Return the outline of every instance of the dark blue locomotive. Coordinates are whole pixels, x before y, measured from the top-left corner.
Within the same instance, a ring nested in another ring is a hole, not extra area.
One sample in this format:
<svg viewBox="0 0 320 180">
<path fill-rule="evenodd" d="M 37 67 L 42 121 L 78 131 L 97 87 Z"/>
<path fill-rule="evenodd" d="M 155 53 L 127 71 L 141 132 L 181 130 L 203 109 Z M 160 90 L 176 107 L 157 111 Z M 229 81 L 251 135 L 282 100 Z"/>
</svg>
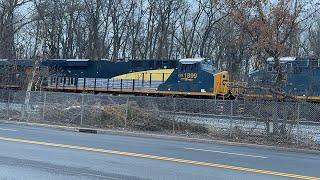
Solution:
<svg viewBox="0 0 320 180">
<path fill-rule="evenodd" d="M 48 90 L 75 91 L 87 91 L 115 93 L 171 95 L 196 96 L 206 96 L 211 97 L 216 96 L 220 96 L 224 97 L 230 95 L 227 85 L 229 79 L 229 75 L 227 71 L 218 72 L 213 66 L 210 60 L 203 58 L 194 58 L 190 59 L 172 60 L 136 60 L 116 62 L 105 60 L 96 61 L 87 59 L 53 59 L 43 61 L 42 65 L 49 68 L 48 86 L 44 87 Z"/>
<path fill-rule="evenodd" d="M 284 75 L 281 89 L 287 94 L 294 96 L 310 97 L 314 97 L 320 96 L 320 60 L 311 58 L 289 57 L 281 57 L 280 60 L 281 69 Z M 274 62 L 273 58 L 268 58 L 267 62 L 265 67 L 258 71 L 256 71 L 250 74 L 249 83 L 251 85 L 256 85 L 265 87 L 272 86 L 273 82 L 272 82 L 277 74 L 274 68 Z"/>
</svg>

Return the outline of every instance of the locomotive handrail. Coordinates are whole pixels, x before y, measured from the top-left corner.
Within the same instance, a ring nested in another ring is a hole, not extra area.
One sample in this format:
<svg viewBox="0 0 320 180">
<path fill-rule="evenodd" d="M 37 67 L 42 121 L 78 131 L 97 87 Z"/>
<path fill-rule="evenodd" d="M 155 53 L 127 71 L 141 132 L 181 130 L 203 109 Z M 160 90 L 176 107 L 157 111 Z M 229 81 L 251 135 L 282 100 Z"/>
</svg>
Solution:
<svg viewBox="0 0 320 180">
<path fill-rule="evenodd" d="M 226 82 L 227 87 L 232 88 L 244 88 L 248 87 L 248 83 L 246 82 Z"/>
</svg>

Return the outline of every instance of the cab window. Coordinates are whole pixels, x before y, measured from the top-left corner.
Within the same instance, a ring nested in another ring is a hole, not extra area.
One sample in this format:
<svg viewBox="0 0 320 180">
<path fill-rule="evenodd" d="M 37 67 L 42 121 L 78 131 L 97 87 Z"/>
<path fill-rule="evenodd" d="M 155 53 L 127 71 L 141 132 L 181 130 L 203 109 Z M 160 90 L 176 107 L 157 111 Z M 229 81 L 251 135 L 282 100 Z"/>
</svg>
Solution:
<svg viewBox="0 0 320 180">
<path fill-rule="evenodd" d="M 180 67 L 180 71 L 196 71 L 197 69 L 197 64 L 181 64 Z"/>
</svg>

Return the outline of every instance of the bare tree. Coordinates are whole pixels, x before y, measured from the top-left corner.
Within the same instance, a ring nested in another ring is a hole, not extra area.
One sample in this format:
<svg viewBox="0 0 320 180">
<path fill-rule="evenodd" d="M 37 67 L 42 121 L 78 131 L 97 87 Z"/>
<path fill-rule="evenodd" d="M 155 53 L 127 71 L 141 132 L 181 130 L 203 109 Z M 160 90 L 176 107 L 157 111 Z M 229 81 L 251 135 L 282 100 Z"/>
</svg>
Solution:
<svg viewBox="0 0 320 180">
<path fill-rule="evenodd" d="M 260 1 L 247 0 L 243 1 L 222 1 L 200 0 L 195 1 L 179 0 L 85 0 L 81 1 L 73 0 L 2 0 L 0 11 L 0 55 L 4 58 L 20 57 L 33 58 L 39 43 L 39 38 L 42 27 L 41 21 L 46 20 L 47 28 L 45 46 L 48 46 L 48 58 L 88 58 L 98 60 L 104 58 L 115 60 L 128 59 L 175 59 L 185 57 L 211 57 L 217 60 L 217 68 L 231 70 L 236 78 L 238 74 L 246 76 L 250 65 L 248 60 L 253 56 L 258 57 L 273 56 L 276 60 L 275 67 L 281 72 L 277 57 L 284 55 L 299 54 L 301 47 L 301 30 L 298 24 L 306 19 L 304 16 L 310 16 L 305 2 L 298 0 L 293 1 L 287 0 L 281 0 L 270 3 L 266 0 Z M 316 29 L 314 25 L 306 36 L 312 37 L 304 47 L 308 51 L 312 48 L 316 51 Z M 275 81 L 282 82 L 280 74 Z M 27 4 L 33 2 L 31 6 Z M 259 64 L 258 60 L 254 63 Z"/>
<path fill-rule="evenodd" d="M 320 58 L 320 20 L 318 20 L 315 24 L 314 26 L 309 29 L 309 35 L 308 39 L 310 43 L 310 47 L 311 55 L 316 58 Z"/>
<path fill-rule="evenodd" d="M 0 3 L 0 57 L 3 58 L 12 59 L 16 58 L 15 39 L 15 35 L 19 29 L 21 29 L 24 25 L 28 23 L 28 20 L 26 23 L 25 18 L 27 17 L 19 17 L 17 14 L 17 9 L 31 1 L 29 0 L 1 0 Z"/>
<path fill-rule="evenodd" d="M 275 78 L 275 82 L 274 86 L 278 87 L 282 84 L 283 76 L 280 64 L 279 57 L 283 55 L 287 55 L 288 52 L 290 52 L 290 47 L 288 44 L 290 38 L 292 34 L 297 28 L 299 24 L 299 20 L 303 8 L 303 4 L 298 0 L 293 1 L 289 0 L 282 0 L 272 3 L 266 0 L 260 1 L 253 1 L 249 0 L 239 4 L 235 4 L 235 10 L 233 16 L 236 22 L 244 33 L 251 38 L 252 42 L 252 47 L 255 49 L 263 49 L 267 55 L 274 58 L 274 67 L 277 72 L 277 76 Z"/>
</svg>

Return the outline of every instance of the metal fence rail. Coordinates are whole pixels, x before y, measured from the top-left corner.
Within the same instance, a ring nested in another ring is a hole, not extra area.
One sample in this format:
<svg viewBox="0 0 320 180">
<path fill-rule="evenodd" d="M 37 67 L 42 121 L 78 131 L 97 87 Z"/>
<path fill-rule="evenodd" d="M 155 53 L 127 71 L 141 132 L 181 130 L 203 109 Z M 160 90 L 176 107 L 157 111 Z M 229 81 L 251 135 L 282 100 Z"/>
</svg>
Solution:
<svg viewBox="0 0 320 180">
<path fill-rule="evenodd" d="M 298 145 L 319 147 L 316 142 L 316 138 L 320 135 L 320 103 L 294 102 L 251 101 L 237 100 L 233 101 L 213 99 L 198 99 L 162 97 L 120 96 L 84 94 L 49 92 L 31 92 L 29 104 L 25 102 L 26 91 L 12 91 L 0 90 L 0 119 L 6 120 L 25 121 L 54 124 L 58 124 L 87 127 L 125 129 L 139 131 L 152 131 L 164 133 L 175 133 L 184 135 L 222 138 L 243 139 L 247 141 L 261 142 L 266 141 L 274 141 Z"/>
</svg>

